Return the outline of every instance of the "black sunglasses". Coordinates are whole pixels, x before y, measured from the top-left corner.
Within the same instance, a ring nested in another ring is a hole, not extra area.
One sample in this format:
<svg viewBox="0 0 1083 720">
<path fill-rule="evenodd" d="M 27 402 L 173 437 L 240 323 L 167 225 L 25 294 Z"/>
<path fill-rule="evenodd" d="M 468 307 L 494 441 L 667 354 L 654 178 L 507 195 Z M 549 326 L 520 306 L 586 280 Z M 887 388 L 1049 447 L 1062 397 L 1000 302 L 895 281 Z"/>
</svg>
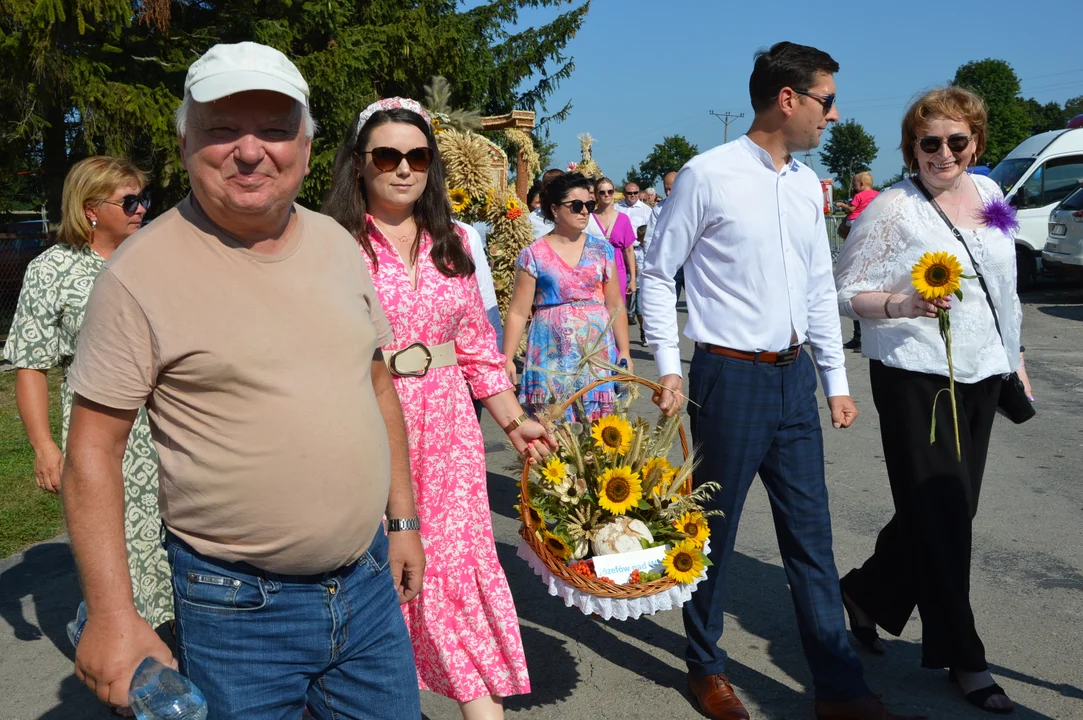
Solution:
<svg viewBox="0 0 1083 720">
<path fill-rule="evenodd" d="M 145 210 L 149 210 L 151 204 L 151 200 L 149 192 L 145 192 L 140 195 L 129 194 L 124 196 L 121 201 L 104 200 L 103 203 L 112 204 L 121 207 L 126 214 L 135 214 L 140 204 Z"/>
<path fill-rule="evenodd" d="M 635 195 L 640 193 L 640 190 L 628 191 L 627 190 L 623 193 L 626 195 Z"/>
<path fill-rule="evenodd" d="M 433 153 L 429 147 L 417 147 L 404 153 L 393 147 L 377 147 L 363 154 L 371 154 L 374 166 L 382 172 L 391 172 L 400 166 L 401 162 L 405 158 L 411 170 L 418 172 L 426 172 L 433 161 Z"/>
<path fill-rule="evenodd" d="M 817 101 L 822 105 L 823 112 L 825 115 L 830 111 L 834 104 L 836 98 L 836 94 L 828 94 L 826 95 L 808 92 L 809 91 L 794 90 L 795 93 L 812 98 Z"/>
<path fill-rule="evenodd" d="M 917 140 L 920 149 L 927 154 L 934 154 L 938 152 L 945 141 L 949 149 L 953 152 L 957 153 L 965 151 L 974 136 L 961 133 L 956 133 L 946 138 L 942 138 L 938 136 L 925 136 Z"/>
<path fill-rule="evenodd" d="M 592 200 L 585 201 L 579 200 L 561 202 L 560 205 L 566 206 L 575 214 L 580 214 L 585 207 L 588 213 L 593 213 L 596 206 L 596 202 Z"/>
</svg>

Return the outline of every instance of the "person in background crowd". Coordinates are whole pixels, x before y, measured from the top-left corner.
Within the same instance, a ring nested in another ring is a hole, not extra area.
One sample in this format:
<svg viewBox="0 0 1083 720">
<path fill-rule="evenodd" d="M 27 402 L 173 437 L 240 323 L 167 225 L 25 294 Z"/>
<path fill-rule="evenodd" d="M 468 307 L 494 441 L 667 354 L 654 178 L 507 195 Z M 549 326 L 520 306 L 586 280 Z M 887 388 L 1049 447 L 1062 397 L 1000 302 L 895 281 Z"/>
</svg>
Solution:
<svg viewBox="0 0 1083 720">
<path fill-rule="evenodd" d="M 878 655 L 886 651 L 875 630 L 878 625 L 897 637 L 918 608 L 922 626 L 922 667 L 948 670 L 969 703 L 992 713 L 1010 713 L 1014 705 L 991 676 L 970 599 L 973 527 L 1003 376 L 1017 370 L 1030 396 L 1020 341 L 1022 310 L 1016 291 L 1015 248 L 1011 231 L 986 219 L 985 209 L 1004 200 L 999 186 L 987 177 L 965 173 L 986 149 L 987 117 L 983 100 L 965 88 L 949 87 L 924 93 L 903 116 L 901 149 L 911 175 L 879 196 L 858 219 L 836 265 L 839 311 L 865 324 L 864 354 L 870 358 L 871 388 L 877 410 L 895 515 L 879 534 L 872 557 L 842 578 L 842 588 L 854 637 Z M 962 296 L 927 302 L 913 289 L 912 269 L 927 252 L 952 252 L 963 266 Z M 954 428 L 945 398 L 940 400 L 934 443 L 930 443 L 930 420 L 936 399 L 948 386 L 949 366 L 936 317 L 940 308 L 950 309 L 961 457 L 957 455 Z M 956 228 L 962 243 L 937 211 L 938 206 Z"/>
<path fill-rule="evenodd" d="M 542 237 L 552 231 L 553 225 L 546 217 L 540 205 L 533 209 L 528 216 L 532 226 L 535 239 Z M 540 182 L 540 189 L 543 189 L 546 184 L 551 180 L 564 174 L 562 170 L 554 168 L 546 171 L 543 175 Z"/>
<path fill-rule="evenodd" d="M 647 188 L 641 192 L 641 199 L 653 210 L 654 207 L 658 199 L 656 190 L 653 186 Z"/>
<path fill-rule="evenodd" d="M 528 190 L 527 199 L 527 204 L 528 210 L 532 213 L 541 206 L 541 191 L 542 185 L 541 181 L 535 181 Z"/>
<path fill-rule="evenodd" d="M 652 209 L 651 216 L 646 226 L 641 244 L 643 256 L 646 257 L 652 240 L 654 236 L 656 227 L 666 200 L 669 196 L 678 173 L 673 170 L 664 174 L 663 179 L 663 185 L 665 197 L 659 199 Z M 677 270 L 674 278 L 677 302 L 680 298 L 684 287 L 684 275 L 683 266 Z"/>
<path fill-rule="evenodd" d="M 767 488 L 802 642 L 814 685 L 816 717 L 820 720 L 889 720 L 894 717 L 869 690 L 847 633 L 833 552 L 822 435 L 816 392 L 819 369 L 834 428 L 848 428 L 859 414 L 849 394 L 820 183 L 814 172 L 795 158 L 819 145 L 823 131 L 839 117 L 834 105 L 837 64 L 826 52 L 784 41 L 757 53 L 749 87 L 755 117 L 747 135 L 693 158 L 681 170 L 661 216 L 647 259 L 643 300 L 647 340 L 658 362 L 661 388 L 653 398 L 666 415 L 678 413 L 684 398 L 673 275 L 682 264 L 686 271 L 689 319 L 684 333 L 697 344 L 690 368 L 689 411 L 695 447 L 703 448 L 696 481 L 720 481 L 723 488 L 709 499 L 711 538 L 718 543 L 705 579 L 684 607 L 689 690 L 702 712 L 718 720 L 746 720 L 750 717 L 725 675 L 727 655 L 718 645 L 724 627 L 727 575 L 744 501 L 757 473 Z"/>
<path fill-rule="evenodd" d="M 619 212 L 613 200 L 615 189 L 611 180 L 604 177 L 596 181 L 596 191 L 597 203 L 594 211 L 590 213 L 593 223 L 589 223 L 588 232 L 600 231 L 602 237 L 613 246 L 615 253 L 616 272 L 622 297 L 626 306 L 630 299 L 630 294 L 635 292 L 637 287 L 636 266 L 633 247 L 636 241 L 635 231 L 629 218 L 626 214 Z M 635 318 L 628 313 L 628 324 L 634 324 Z"/>
<path fill-rule="evenodd" d="M 145 174 L 126 159 L 98 155 L 76 163 L 65 178 L 62 201 L 63 212 L 56 244 L 31 261 L 26 271 L 14 319 L 4 349 L 4 358 L 17 368 L 15 388 L 17 406 L 35 456 L 35 481 L 40 488 L 59 494 L 74 396 L 68 378 L 91 287 L 107 260 L 142 224 L 150 204 Z M 157 459 L 145 408 L 140 407 L 128 436 L 122 464 L 124 495 L 124 535 L 131 590 L 137 614 L 155 629 L 173 619 L 173 593 L 168 560 L 159 540 L 158 481 Z M 61 367 L 61 444 L 58 448 L 50 432 L 47 370 Z"/>
<path fill-rule="evenodd" d="M 643 266 L 643 253 L 640 241 L 639 229 L 648 223 L 653 208 L 642 199 L 639 185 L 634 182 L 627 182 L 624 187 L 624 197 L 614 205 L 615 209 L 629 218 L 635 240 L 632 246 L 632 261 L 628 265 L 628 270 L 630 277 L 627 303 L 629 310 L 629 325 L 633 325 L 638 321 L 634 312 L 638 305 L 638 292 L 637 277 Z"/>
<path fill-rule="evenodd" d="M 852 185 L 855 193 L 850 203 L 836 202 L 836 206 L 848 213 L 846 220 L 838 229 L 839 235 L 845 240 L 848 236 L 853 225 L 861 214 L 879 193 L 873 187 L 873 175 L 868 172 L 862 172 L 855 175 Z M 846 349 L 861 350 L 861 325 L 859 320 L 853 319 L 853 337 L 842 346 Z"/>
<path fill-rule="evenodd" d="M 465 720 L 503 718 L 502 698 L 531 691 L 514 603 L 496 551 L 486 486 L 485 448 L 481 430 L 471 410 L 470 396 L 478 397 L 528 462 L 541 461 L 555 443 L 540 424 L 526 417 L 505 374 L 505 357 L 496 349 L 494 332 L 487 321 L 466 238 L 452 221 L 443 170 L 429 116 L 415 100 L 389 97 L 365 107 L 338 150 L 325 211 L 354 234 L 396 338 L 383 346 L 405 416 L 415 493 L 426 557 L 424 593 L 402 606 L 414 648 L 419 686 L 456 700 Z"/>
<path fill-rule="evenodd" d="M 146 657 L 174 665 L 170 650 L 136 611 L 127 577 L 123 531 L 122 450 L 141 407 L 146 403 L 159 457 L 165 544 L 173 572 L 180 669 L 206 696 L 209 720 L 266 720 L 300 716 L 306 706 L 313 718 L 416 718 L 421 714 L 411 646 L 399 606 L 420 592 L 425 556 L 417 526 L 402 410 L 379 346 L 394 338 L 354 239 L 332 219 L 294 204 L 306 172 L 315 126 L 308 108 L 308 85 L 288 57 L 271 47 L 247 42 L 215 45 L 189 67 L 177 119 L 181 155 L 193 192 L 115 252 L 94 283 L 69 378 L 75 396 L 63 483 L 65 515 L 87 607 L 87 620 L 76 650 L 75 674 L 108 703 L 126 705 L 132 674 Z"/>
<path fill-rule="evenodd" d="M 609 371 L 584 360 L 583 351 L 604 337 L 599 358 L 613 365 L 624 359 L 632 370 L 623 297 L 620 288 L 614 248 L 605 239 L 585 232 L 592 205 L 587 189 L 589 181 L 580 174 L 573 173 L 552 181 L 543 192 L 543 209 L 554 223 L 554 231 L 528 246 L 518 258 L 513 294 L 507 317 L 504 344 L 508 375 L 514 383 L 517 371 L 510 359 L 517 350 L 534 305 L 536 309 L 530 322 L 520 399 L 535 416 L 553 402 L 562 402 L 595 379 L 609 375 Z M 581 401 L 588 417 L 577 417 L 575 408 L 569 409 L 565 419 L 589 422 L 614 411 L 617 391 L 611 382 L 588 392 Z M 599 197 L 612 197 L 612 183 L 604 179 L 597 182 Z"/>
</svg>

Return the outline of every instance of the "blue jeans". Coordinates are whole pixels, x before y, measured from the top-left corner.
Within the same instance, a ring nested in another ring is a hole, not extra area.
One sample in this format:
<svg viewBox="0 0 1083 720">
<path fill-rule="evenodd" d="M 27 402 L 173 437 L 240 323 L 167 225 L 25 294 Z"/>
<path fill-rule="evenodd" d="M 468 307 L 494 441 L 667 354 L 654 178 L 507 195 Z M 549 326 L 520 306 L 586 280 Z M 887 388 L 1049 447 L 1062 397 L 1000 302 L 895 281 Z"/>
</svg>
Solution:
<svg viewBox="0 0 1083 720">
<path fill-rule="evenodd" d="M 817 386 L 815 370 L 808 351 L 802 350 L 793 364 L 780 366 L 719 356 L 696 347 L 689 374 L 689 412 L 694 445 L 703 449 L 695 480 L 721 482 L 722 488 L 707 502 L 708 509 L 724 511 L 724 515 L 709 517 L 713 564 L 684 611 L 684 623 L 689 642 L 686 659 L 690 674 L 705 675 L 725 672 L 726 652 L 716 645 L 722 636 L 726 595 L 726 573 L 732 557 L 738 525 L 746 496 L 757 473 L 766 487 L 772 509 L 776 534 L 796 613 L 798 629 L 819 701 L 848 701 L 868 693 L 860 663 L 849 643 L 843 612 L 839 580 L 833 556 L 828 496 L 825 482 L 822 434 L 815 393 Z"/>
<path fill-rule="evenodd" d="M 388 566 L 388 539 L 380 528 L 367 552 L 356 562 L 332 572 L 311 576 L 284 576 L 261 570 L 244 563 L 228 563 L 201 555 L 169 533 L 165 544 L 173 574 L 177 624 L 177 642 L 180 670 L 203 691 L 209 706 L 208 720 L 276 720 L 299 717 L 306 706 L 315 719 L 417 719 L 422 715 L 413 653 Z"/>
</svg>

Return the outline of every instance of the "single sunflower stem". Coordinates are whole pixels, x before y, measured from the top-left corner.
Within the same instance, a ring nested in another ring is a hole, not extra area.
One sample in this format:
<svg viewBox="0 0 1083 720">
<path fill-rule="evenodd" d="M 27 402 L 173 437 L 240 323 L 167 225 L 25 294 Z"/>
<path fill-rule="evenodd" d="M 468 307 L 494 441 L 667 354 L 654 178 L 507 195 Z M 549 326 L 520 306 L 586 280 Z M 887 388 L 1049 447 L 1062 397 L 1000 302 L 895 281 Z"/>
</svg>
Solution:
<svg viewBox="0 0 1083 720">
<path fill-rule="evenodd" d="M 957 402 L 955 394 L 955 384 L 953 368 L 952 349 L 951 351 L 952 340 L 950 324 L 950 318 L 947 310 L 941 309 L 940 312 L 943 316 L 944 336 L 946 346 L 947 358 L 949 369 L 949 392 L 951 401 L 957 456 L 957 460 L 961 461 L 961 449 L 958 423 Z"/>
</svg>

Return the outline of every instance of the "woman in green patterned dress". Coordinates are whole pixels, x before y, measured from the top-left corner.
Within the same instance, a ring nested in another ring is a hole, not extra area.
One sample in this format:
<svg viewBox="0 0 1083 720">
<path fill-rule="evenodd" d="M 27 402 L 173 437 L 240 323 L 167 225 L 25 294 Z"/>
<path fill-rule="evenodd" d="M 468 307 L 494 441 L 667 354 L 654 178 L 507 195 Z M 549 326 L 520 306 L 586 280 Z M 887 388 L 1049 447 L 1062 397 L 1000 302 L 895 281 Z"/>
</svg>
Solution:
<svg viewBox="0 0 1083 720">
<path fill-rule="evenodd" d="M 126 159 L 98 156 L 77 163 L 66 177 L 63 190 L 63 214 L 55 245 L 33 260 L 26 271 L 14 320 L 2 355 L 17 368 L 15 400 L 35 454 L 35 481 L 43 490 L 59 493 L 73 394 L 65 380 L 72 362 L 88 296 L 98 273 L 116 248 L 141 226 L 150 200 L 142 193 L 147 176 Z M 170 567 L 159 537 L 157 460 L 145 409 L 141 409 L 130 435 L 123 463 L 125 483 L 125 530 L 132 587 L 138 613 L 155 628 L 174 618 Z M 61 386 L 62 440 L 60 448 L 51 436 L 46 371 L 59 366 L 66 376 Z"/>
</svg>

